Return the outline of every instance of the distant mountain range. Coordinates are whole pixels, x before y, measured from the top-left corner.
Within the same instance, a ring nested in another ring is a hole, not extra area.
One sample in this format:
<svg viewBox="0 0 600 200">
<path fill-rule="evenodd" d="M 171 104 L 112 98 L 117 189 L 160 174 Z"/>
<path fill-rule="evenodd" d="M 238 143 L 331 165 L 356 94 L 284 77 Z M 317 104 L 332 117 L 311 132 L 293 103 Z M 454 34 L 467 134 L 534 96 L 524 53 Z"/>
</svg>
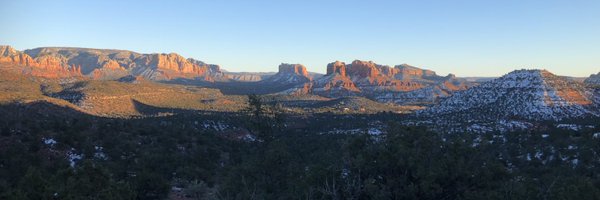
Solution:
<svg viewBox="0 0 600 200">
<path fill-rule="evenodd" d="M 85 76 L 85 77 L 98 80 L 114 80 L 128 75 L 141 76 L 147 79 L 156 81 L 177 79 L 182 78 L 200 80 L 212 82 L 212 81 L 225 79 L 224 74 L 218 65 L 213 65 L 192 59 L 187 59 L 175 53 L 165 54 L 142 54 L 130 51 L 120 50 L 95 49 L 81 48 L 49 47 L 31 49 L 20 52 L 9 46 L 0 46 L 0 62 L 16 64 L 32 67 L 32 75 L 44 77 Z"/>
<path fill-rule="evenodd" d="M 457 78 L 453 75 L 439 76 L 433 71 L 422 69 L 405 64 L 392 67 L 368 61 L 355 60 L 350 64 L 338 61 L 332 63 L 327 66 L 327 74 L 323 75 L 308 72 L 305 66 L 300 64 L 280 64 L 278 73 L 253 73 L 249 72 L 237 73 L 226 72 L 217 65 L 205 63 L 191 58 L 187 59 L 175 53 L 165 54 L 144 54 L 123 50 L 53 47 L 38 48 L 22 51 L 18 51 L 9 46 L 0 46 L 0 63 L 16 65 L 20 66 L 23 73 L 35 76 L 49 78 L 58 78 L 77 77 L 95 80 L 118 80 L 127 76 L 139 77 L 148 80 L 161 82 L 200 85 L 211 85 L 237 94 L 252 93 L 279 93 L 300 95 L 313 94 L 329 97 L 360 96 L 383 102 L 391 102 L 401 104 L 429 104 L 456 91 L 466 89 L 474 84 L 464 79 Z"/>
<path fill-rule="evenodd" d="M 174 102 L 180 102 L 177 96 L 185 96 L 185 90 L 198 90 L 186 88 L 170 87 L 162 83 L 188 86 L 212 88 L 214 99 L 202 99 L 208 96 L 194 93 L 193 100 L 187 101 L 184 107 L 202 108 L 214 106 L 221 102 L 228 102 L 233 106 L 240 98 L 226 100 L 228 95 L 267 94 L 293 97 L 297 99 L 335 99 L 351 97 L 365 98 L 385 104 L 426 106 L 427 108 L 418 112 L 416 116 L 431 119 L 430 123 L 451 124 L 456 121 L 473 123 L 502 121 L 558 121 L 577 118 L 596 117 L 600 115 L 600 72 L 585 79 L 558 76 L 544 70 L 518 70 L 497 78 L 459 78 L 451 74 L 440 76 L 433 71 L 404 64 L 392 66 L 383 65 L 370 61 L 355 60 L 349 63 L 338 61 L 330 63 L 326 66 L 326 74 L 310 73 L 304 65 L 282 63 L 277 73 L 227 72 L 216 65 L 189 58 L 185 58 L 175 53 L 165 54 L 142 54 L 130 51 L 79 48 L 50 47 L 19 51 L 9 46 L 0 46 L 0 68 L 16 74 L 47 79 L 66 80 L 59 84 L 62 90 L 51 92 L 44 82 L 39 86 L 32 85 L 28 88 L 42 87 L 43 95 L 63 99 L 85 107 L 89 102 L 114 101 L 115 96 L 104 96 L 100 91 L 118 91 L 118 98 L 131 98 L 127 91 L 134 93 L 139 90 L 146 102 L 159 102 L 159 99 L 169 99 Z M 136 85 L 107 84 L 95 82 L 77 86 L 77 80 L 84 81 L 88 80 L 99 81 L 112 80 L 123 83 L 145 83 Z M 161 90 L 176 96 L 165 97 L 152 90 Z M 134 106 L 128 106 L 129 112 L 134 113 Z M 4 85 L 11 91 L 20 90 L 11 87 Z M 8 85 L 12 79 L 8 77 L 5 81 Z M 103 110 L 111 110 L 108 106 Z"/>
</svg>

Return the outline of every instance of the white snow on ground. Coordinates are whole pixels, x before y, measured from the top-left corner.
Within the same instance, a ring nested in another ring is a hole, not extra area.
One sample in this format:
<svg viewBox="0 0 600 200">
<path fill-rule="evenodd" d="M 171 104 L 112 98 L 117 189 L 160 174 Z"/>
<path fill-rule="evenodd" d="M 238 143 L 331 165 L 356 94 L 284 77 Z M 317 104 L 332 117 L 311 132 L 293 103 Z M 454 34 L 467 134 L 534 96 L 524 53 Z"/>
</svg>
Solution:
<svg viewBox="0 0 600 200">
<path fill-rule="evenodd" d="M 95 146 L 96 153 L 95 151 L 94 155 L 94 159 L 95 158 L 102 160 L 106 160 L 109 158 L 106 155 L 103 151 L 103 147 L 99 146 Z"/>
<path fill-rule="evenodd" d="M 566 129 L 564 130 L 569 130 L 578 131 L 582 129 L 582 126 L 574 124 L 558 124 L 557 123 L 556 128 Z"/>
<path fill-rule="evenodd" d="M 75 153 L 75 149 L 74 148 L 70 148 L 72 149 L 67 153 L 67 158 L 69 161 L 71 167 L 75 167 L 77 161 L 81 160 L 84 157 L 82 156 L 84 155 Z"/>
<path fill-rule="evenodd" d="M 579 100 L 586 101 L 591 100 L 589 89 L 580 84 L 542 70 L 518 70 L 501 77 L 466 90 L 457 92 L 448 98 L 444 98 L 437 104 L 427 109 L 417 111 L 417 115 L 436 119 L 437 126 L 442 128 L 451 129 L 454 122 L 463 122 L 473 120 L 478 121 L 468 123 L 470 127 L 463 127 L 453 132 L 460 132 L 470 128 L 474 132 L 486 132 L 490 128 L 501 131 L 498 127 L 505 127 L 509 129 L 521 129 L 504 123 L 516 118 L 527 121 L 553 120 L 558 121 L 563 119 L 590 116 L 600 116 L 599 110 L 578 103 L 561 96 L 561 92 L 575 93 L 582 94 Z M 576 130 L 581 128 L 569 125 L 563 125 L 560 127 Z M 523 126 L 525 130 L 533 127 Z M 501 123 L 503 119 L 507 121 Z"/>
<path fill-rule="evenodd" d="M 208 120 L 209 121 L 205 121 L 200 125 L 205 129 L 211 129 L 217 131 L 223 131 L 228 129 L 232 127 L 231 126 L 225 123 L 220 121 L 216 121 Z"/>
<path fill-rule="evenodd" d="M 57 141 L 52 138 L 43 138 L 44 145 L 45 144 L 51 146 L 55 146 L 53 145 L 57 144 Z"/>
<path fill-rule="evenodd" d="M 380 130 L 376 128 L 371 128 L 369 129 L 368 130 L 368 134 L 371 135 L 380 135 L 384 133 Z"/>
<path fill-rule="evenodd" d="M 242 138 L 243 141 L 249 142 L 253 142 L 257 140 L 255 136 L 250 134 L 245 134 Z"/>
</svg>

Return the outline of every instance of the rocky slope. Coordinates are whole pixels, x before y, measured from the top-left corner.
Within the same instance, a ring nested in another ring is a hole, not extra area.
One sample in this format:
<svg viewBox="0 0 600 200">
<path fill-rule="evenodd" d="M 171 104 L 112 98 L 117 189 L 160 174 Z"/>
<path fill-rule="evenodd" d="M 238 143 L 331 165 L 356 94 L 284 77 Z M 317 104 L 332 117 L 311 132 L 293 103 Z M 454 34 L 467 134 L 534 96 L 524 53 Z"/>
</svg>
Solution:
<svg viewBox="0 0 600 200">
<path fill-rule="evenodd" d="M 303 84 L 312 81 L 312 77 L 309 74 L 305 66 L 300 64 L 291 64 L 283 63 L 279 65 L 279 72 L 263 80 L 262 81 L 270 84 L 289 85 L 294 85 Z"/>
<path fill-rule="evenodd" d="M 584 83 L 589 84 L 595 86 L 600 86 L 600 73 L 596 74 L 592 74 L 589 78 L 585 79 Z"/>
<path fill-rule="evenodd" d="M 311 92 L 318 95 L 329 97 L 333 97 L 352 96 L 357 95 L 360 91 L 346 73 L 346 66 L 344 62 L 337 61 L 327 65 L 327 71 L 326 75 L 320 78 L 309 84 L 302 85 L 303 87 L 309 89 L 303 89 L 302 93 L 303 92 Z"/>
<path fill-rule="evenodd" d="M 2 46 L 0 52 L 0 62 L 20 65 L 37 69 L 46 69 L 42 71 L 31 70 L 33 75 L 51 78 L 52 77 L 72 76 L 77 74 L 100 80 L 114 80 L 128 75 L 141 76 L 150 80 L 160 81 L 178 79 L 189 79 L 206 81 L 210 82 L 226 78 L 218 65 L 212 65 L 193 59 L 187 59 L 175 53 L 167 54 L 142 54 L 130 51 L 120 50 L 77 48 L 53 47 L 38 48 L 19 52 L 8 46 Z"/>
<path fill-rule="evenodd" d="M 275 74 L 276 73 L 270 72 L 225 72 L 225 77 L 233 81 L 246 82 L 257 82 L 265 79 Z"/>
<path fill-rule="evenodd" d="M 349 64 L 338 61 L 328 64 L 326 75 L 311 82 L 299 85 L 285 92 L 289 94 L 295 94 L 310 93 L 328 97 L 357 96 L 364 96 L 382 102 L 389 102 L 401 104 L 430 104 L 435 102 L 438 98 L 448 96 L 456 91 L 467 89 L 471 84 L 463 79 L 456 78 L 454 75 L 442 76 L 438 76 L 435 72 L 418 68 L 404 64 L 393 67 L 377 64 L 371 61 L 364 61 L 356 60 Z"/>
<path fill-rule="evenodd" d="M 300 64 L 280 64 L 278 73 L 274 74 L 264 73 L 257 74 L 251 73 L 224 73 L 218 65 L 207 64 L 191 58 L 187 59 L 175 53 L 165 54 L 144 54 L 123 50 L 56 47 L 37 48 L 20 52 L 8 46 L 0 46 L 0 64 L 22 67 L 17 69 L 26 74 L 48 78 L 84 77 L 95 80 L 119 80 L 124 77 L 129 80 L 133 77 L 138 77 L 146 80 L 188 85 L 199 85 L 212 87 L 236 94 L 256 93 L 265 94 L 282 92 L 288 94 L 306 95 L 311 94 L 334 98 L 349 96 L 358 96 L 365 97 L 381 102 L 403 104 L 428 104 L 435 103 L 439 98 L 449 96 L 455 91 L 464 90 L 470 86 L 465 80 L 456 78 L 452 75 L 445 76 L 439 76 L 431 70 L 426 70 L 404 64 L 392 67 L 375 63 L 371 61 L 364 61 L 356 60 L 349 64 L 338 61 L 331 63 L 327 66 L 327 75 L 322 75 L 308 72 L 306 67 Z"/>
<path fill-rule="evenodd" d="M 523 120 L 535 121 L 552 120 L 556 121 L 565 119 L 592 116 L 597 116 L 599 113 L 593 99 L 593 95 L 584 85 L 553 74 L 545 70 L 517 70 L 499 78 L 461 92 L 457 92 L 450 97 L 442 100 L 439 104 L 421 112 L 421 116 L 435 117 L 460 121 L 476 121 Z"/>
<path fill-rule="evenodd" d="M 16 65 L 25 67 L 21 68 L 22 73 L 30 75 L 43 77 L 50 78 L 60 78 L 77 76 L 81 76 L 81 67 L 75 64 L 71 64 L 67 63 L 64 59 L 56 57 L 46 55 L 33 57 L 25 53 L 18 51 L 13 48 L 9 46 L 0 46 L 0 64 L 9 65 L 13 66 Z"/>
</svg>

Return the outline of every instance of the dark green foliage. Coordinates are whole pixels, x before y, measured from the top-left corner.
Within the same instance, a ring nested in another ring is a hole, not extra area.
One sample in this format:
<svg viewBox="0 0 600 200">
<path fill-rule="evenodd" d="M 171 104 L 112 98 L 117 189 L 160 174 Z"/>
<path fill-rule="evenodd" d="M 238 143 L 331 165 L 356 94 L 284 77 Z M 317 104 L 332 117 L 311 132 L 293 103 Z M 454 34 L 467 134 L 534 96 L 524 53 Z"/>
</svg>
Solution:
<svg viewBox="0 0 600 200">
<path fill-rule="evenodd" d="M 341 126 L 352 128 L 369 126 L 365 119 L 376 119 L 382 121 L 396 121 L 393 114 L 385 113 L 369 116 L 352 116 L 324 115 L 305 120 L 308 128 L 286 128 L 283 123 L 291 119 L 277 114 L 277 105 L 266 105 L 259 101 L 261 110 L 259 114 L 241 115 L 219 113 L 214 115 L 181 115 L 168 117 L 124 120 L 95 118 L 88 116 L 66 117 L 40 116 L 18 109 L 0 108 L 7 113 L 18 113 L 12 117 L 2 116 L 0 126 L 0 199 L 166 199 L 173 188 L 182 188 L 178 194 L 193 199 L 600 199 L 600 139 L 592 136 L 599 128 L 585 132 L 578 132 L 550 129 L 543 132 L 519 132 L 500 134 L 439 134 L 417 127 L 407 127 L 388 122 L 387 134 L 376 136 L 366 134 L 316 134 L 322 131 Z M 270 137 L 260 136 L 261 142 L 245 142 L 229 138 L 218 132 L 202 129 L 194 122 L 220 119 L 245 125 L 252 119 L 256 126 L 249 128 L 254 133 L 271 133 Z M 84 156 L 71 167 L 66 155 L 70 151 Z M 45 138 L 54 138 L 58 143 L 51 145 L 42 143 Z M 101 151 L 105 157 L 99 156 L 97 147 L 102 147 Z"/>
</svg>

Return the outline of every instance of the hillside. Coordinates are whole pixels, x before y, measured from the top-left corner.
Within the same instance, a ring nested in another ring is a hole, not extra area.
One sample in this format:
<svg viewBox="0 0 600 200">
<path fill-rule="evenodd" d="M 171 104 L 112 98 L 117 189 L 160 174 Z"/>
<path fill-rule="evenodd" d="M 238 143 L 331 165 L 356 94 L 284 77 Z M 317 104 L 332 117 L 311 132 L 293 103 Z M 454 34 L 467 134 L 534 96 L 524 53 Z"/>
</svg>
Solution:
<svg viewBox="0 0 600 200">
<path fill-rule="evenodd" d="M 591 88 L 587 88 L 584 84 L 556 75 L 544 70 L 517 70 L 501 77 L 464 91 L 458 92 L 448 98 L 442 99 L 440 103 L 417 113 L 418 116 L 434 126 L 440 127 L 449 126 L 475 126 L 479 129 L 494 129 L 505 126 L 509 128 L 533 128 L 531 122 L 536 123 L 547 121 L 555 122 L 574 119 L 587 119 L 600 116 L 597 98 Z M 483 126 L 492 126 L 487 128 Z"/>
<path fill-rule="evenodd" d="M 177 79 L 188 79 L 206 81 L 210 82 L 224 78 L 224 74 L 220 70 L 219 65 L 211 65 L 191 58 L 187 59 L 175 53 L 166 54 L 162 53 L 146 54 L 123 50 L 58 47 L 45 47 L 26 50 L 22 52 L 16 50 L 9 46 L 0 46 L 0 63 L 11 64 L 17 64 L 25 66 L 42 68 L 50 70 L 33 74 L 33 75 L 50 78 L 57 77 L 56 73 L 63 74 L 57 70 L 70 71 L 75 74 L 98 80 L 113 80 L 127 75 L 142 76 L 147 79 L 159 81 Z"/>
</svg>

